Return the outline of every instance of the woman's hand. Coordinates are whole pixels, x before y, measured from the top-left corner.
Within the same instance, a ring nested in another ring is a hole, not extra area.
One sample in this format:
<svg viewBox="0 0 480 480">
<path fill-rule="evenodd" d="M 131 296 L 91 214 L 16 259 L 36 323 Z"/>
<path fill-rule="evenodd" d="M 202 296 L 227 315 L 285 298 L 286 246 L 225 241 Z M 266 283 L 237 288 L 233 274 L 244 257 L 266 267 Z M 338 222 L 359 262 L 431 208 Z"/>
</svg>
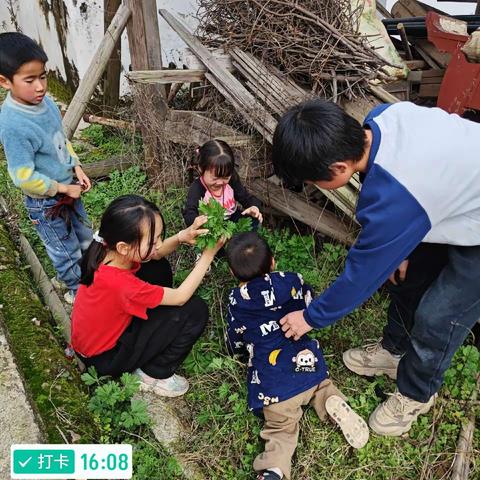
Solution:
<svg viewBox="0 0 480 480">
<path fill-rule="evenodd" d="M 241 212 L 241 215 L 248 215 L 256 219 L 261 223 L 263 222 L 263 216 L 257 206 L 253 206 L 248 208 Z"/>
<path fill-rule="evenodd" d="M 195 245 L 197 236 L 205 234 L 209 232 L 209 230 L 201 227 L 207 222 L 208 218 L 206 215 L 202 215 L 195 218 L 193 224 L 189 227 L 185 229 L 178 232 L 178 239 L 180 243 L 185 243 L 191 245 Z"/>
</svg>

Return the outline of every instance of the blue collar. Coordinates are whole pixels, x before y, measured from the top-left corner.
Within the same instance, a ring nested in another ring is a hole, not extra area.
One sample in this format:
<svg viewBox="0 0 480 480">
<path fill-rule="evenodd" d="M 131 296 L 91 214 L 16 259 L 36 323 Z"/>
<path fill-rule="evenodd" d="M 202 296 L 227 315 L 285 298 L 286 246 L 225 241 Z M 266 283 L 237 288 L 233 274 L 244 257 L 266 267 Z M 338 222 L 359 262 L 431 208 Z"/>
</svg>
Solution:
<svg viewBox="0 0 480 480">
<path fill-rule="evenodd" d="M 363 126 L 365 129 L 369 129 L 372 133 L 372 139 L 366 171 L 360 174 L 360 180 L 362 183 L 369 172 L 374 163 L 380 144 L 381 140 L 381 132 L 376 122 L 375 123 L 375 118 L 385 111 L 389 107 L 393 104 L 381 104 L 371 110 L 364 120 Z"/>
<path fill-rule="evenodd" d="M 26 105 L 21 103 L 12 98 L 10 91 L 4 101 L 4 105 L 16 110 L 32 115 L 39 115 L 47 111 L 48 108 L 46 103 L 44 98 L 41 103 L 37 105 Z"/>
</svg>

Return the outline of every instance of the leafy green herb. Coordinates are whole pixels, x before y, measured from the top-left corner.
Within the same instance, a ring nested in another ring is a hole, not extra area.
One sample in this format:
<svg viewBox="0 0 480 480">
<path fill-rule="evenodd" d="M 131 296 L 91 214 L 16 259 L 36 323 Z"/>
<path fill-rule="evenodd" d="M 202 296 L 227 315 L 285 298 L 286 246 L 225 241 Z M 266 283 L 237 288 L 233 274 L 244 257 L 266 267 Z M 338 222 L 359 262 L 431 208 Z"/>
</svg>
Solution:
<svg viewBox="0 0 480 480">
<path fill-rule="evenodd" d="M 218 202 L 211 198 L 208 203 L 203 201 L 199 201 L 199 214 L 208 216 L 208 221 L 204 224 L 203 228 L 209 229 L 208 233 L 197 238 L 196 246 L 201 250 L 208 248 L 213 248 L 222 236 L 227 240 L 237 233 L 248 231 L 252 230 L 252 219 L 249 217 L 242 218 L 236 223 L 224 218 L 226 209 Z"/>
</svg>

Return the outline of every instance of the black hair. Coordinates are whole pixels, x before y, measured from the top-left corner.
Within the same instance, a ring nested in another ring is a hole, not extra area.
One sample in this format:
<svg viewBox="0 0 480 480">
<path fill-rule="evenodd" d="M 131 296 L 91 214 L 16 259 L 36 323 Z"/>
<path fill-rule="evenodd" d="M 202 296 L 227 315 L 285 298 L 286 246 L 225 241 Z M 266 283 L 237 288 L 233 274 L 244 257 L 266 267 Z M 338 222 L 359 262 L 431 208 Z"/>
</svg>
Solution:
<svg viewBox="0 0 480 480">
<path fill-rule="evenodd" d="M 0 33 L 0 74 L 13 81 L 13 77 L 23 64 L 36 60 L 44 63 L 48 62 L 48 58 L 42 47 L 29 37 L 21 33 L 15 32 Z"/>
<path fill-rule="evenodd" d="M 332 180 L 332 173 L 329 167 L 336 162 L 349 160 L 355 162 L 361 159 L 364 153 L 366 141 L 365 133 L 361 125 L 334 102 L 314 99 L 302 103 L 289 109 L 280 120 L 275 130 L 273 138 L 272 158 L 275 174 L 291 185 L 299 185 L 305 181 Z"/>
<path fill-rule="evenodd" d="M 216 177 L 222 178 L 231 176 L 234 171 L 235 165 L 233 152 L 230 146 L 222 140 L 215 139 L 205 142 L 198 150 L 198 158 L 197 163 L 200 174 L 203 174 L 206 170 L 213 169 Z"/>
<path fill-rule="evenodd" d="M 273 255 L 269 246 L 266 241 L 255 232 L 245 232 L 233 236 L 229 242 L 227 248 L 227 260 L 231 270 L 235 276 L 241 281 L 249 281 L 257 277 L 260 277 L 270 272 L 272 263 Z"/>
<path fill-rule="evenodd" d="M 93 281 L 95 272 L 105 257 L 108 250 L 115 249 L 118 242 L 123 242 L 136 246 L 139 251 L 142 238 L 142 224 L 146 222 L 149 229 L 149 248 L 145 258 L 149 256 L 154 247 L 155 223 L 155 215 L 160 215 L 163 227 L 162 238 L 165 239 L 165 223 L 162 214 L 156 205 L 141 196 L 132 194 L 118 197 L 109 204 L 102 217 L 98 235 L 103 239 L 103 243 L 93 240 L 81 259 L 81 276 L 80 283 L 89 286 Z"/>
</svg>

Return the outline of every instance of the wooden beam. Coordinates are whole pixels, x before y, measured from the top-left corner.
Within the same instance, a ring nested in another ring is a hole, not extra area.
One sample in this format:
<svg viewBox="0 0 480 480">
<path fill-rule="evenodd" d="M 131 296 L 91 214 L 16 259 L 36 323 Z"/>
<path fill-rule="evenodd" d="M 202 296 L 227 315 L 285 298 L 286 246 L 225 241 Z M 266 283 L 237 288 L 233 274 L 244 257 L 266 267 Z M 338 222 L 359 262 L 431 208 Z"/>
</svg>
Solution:
<svg viewBox="0 0 480 480">
<path fill-rule="evenodd" d="M 349 228 L 332 213 L 312 203 L 308 203 L 307 199 L 275 184 L 273 180 L 255 179 L 247 182 L 249 190 L 266 204 L 271 206 L 280 211 L 284 212 L 292 218 L 310 226 L 322 234 L 345 244 L 350 245 L 354 242 L 356 235 L 355 228 Z"/>
<path fill-rule="evenodd" d="M 378 12 L 386 18 L 392 18 L 392 14 L 387 10 L 385 6 L 384 6 L 377 0 L 376 3 L 376 8 Z"/>
<path fill-rule="evenodd" d="M 196 70 L 180 69 L 176 70 L 172 69 L 163 69 L 161 70 L 144 70 L 132 71 L 127 74 L 127 78 L 135 82 L 148 84 L 151 83 L 165 84 L 176 83 L 190 83 L 204 81 L 205 77 L 206 69 L 194 69 Z"/>
<path fill-rule="evenodd" d="M 215 138 L 226 142 L 233 147 L 244 147 L 252 144 L 254 140 L 251 136 L 245 135 L 228 126 L 214 120 L 199 112 L 178 110 L 170 110 L 165 121 L 165 138 L 175 143 L 186 145 L 201 145 L 210 139 Z M 82 118 L 88 123 L 93 123 L 128 131 L 133 132 L 137 129 L 134 123 L 87 114 Z"/>
<path fill-rule="evenodd" d="M 187 28 L 165 9 L 161 9 L 160 14 L 205 65 L 209 72 L 206 76 L 230 103 L 266 138 L 271 142 L 277 121 L 265 110 L 239 81 L 215 59 L 207 48 L 199 42 Z"/>
<path fill-rule="evenodd" d="M 397 97 L 393 95 L 381 87 L 376 85 L 370 84 L 369 87 L 372 92 L 380 99 L 383 101 L 390 103 L 395 103 L 400 101 Z"/>
<path fill-rule="evenodd" d="M 87 123 L 98 124 L 119 129 L 133 132 L 135 131 L 135 127 L 134 123 L 120 120 L 103 117 L 98 116 L 89 114 L 83 114 L 83 120 Z"/>
<path fill-rule="evenodd" d="M 121 42 L 120 38 L 116 43 L 111 56 L 108 62 L 104 79 L 103 96 L 103 106 L 104 114 L 106 113 L 118 104 L 120 88 L 121 62 Z M 104 30 L 106 31 L 113 19 L 114 15 L 120 6 L 122 0 L 104 0 Z"/>
<path fill-rule="evenodd" d="M 127 0 L 132 12 L 132 17 L 127 26 L 127 32 L 131 57 L 131 65 L 134 70 L 162 70 L 161 50 L 156 0 Z M 166 95 L 165 84 L 150 85 L 138 86 L 134 96 L 135 107 L 138 115 L 146 108 L 146 100 L 148 98 L 149 118 L 155 118 L 156 123 L 165 121 L 168 110 L 166 102 Z M 139 122 L 144 144 L 145 162 L 148 174 L 154 176 L 158 170 L 160 160 L 158 156 L 160 151 L 158 138 L 152 136 L 147 122 Z"/>
<path fill-rule="evenodd" d="M 115 15 L 109 27 L 92 59 L 85 75 L 82 79 L 64 117 L 63 122 L 66 136 L 71 139 L 91 97 L 102 76 L 106 66 L 111 56 L 117 42 L 131 14 L 130 8 L 126 5 L 122 4 Z"/>
<path fill-rule="evenodd" d="M 85 164 L 82 166 L 85 173 L 91 178 L 96 178 L 108 176 L 112 171 L 117 170 L 123 171 L 136 164 L 135 160 L 131 155 L 127 157 L 114 157 L 99 161 L 91 163 Z"/>
</svg>

